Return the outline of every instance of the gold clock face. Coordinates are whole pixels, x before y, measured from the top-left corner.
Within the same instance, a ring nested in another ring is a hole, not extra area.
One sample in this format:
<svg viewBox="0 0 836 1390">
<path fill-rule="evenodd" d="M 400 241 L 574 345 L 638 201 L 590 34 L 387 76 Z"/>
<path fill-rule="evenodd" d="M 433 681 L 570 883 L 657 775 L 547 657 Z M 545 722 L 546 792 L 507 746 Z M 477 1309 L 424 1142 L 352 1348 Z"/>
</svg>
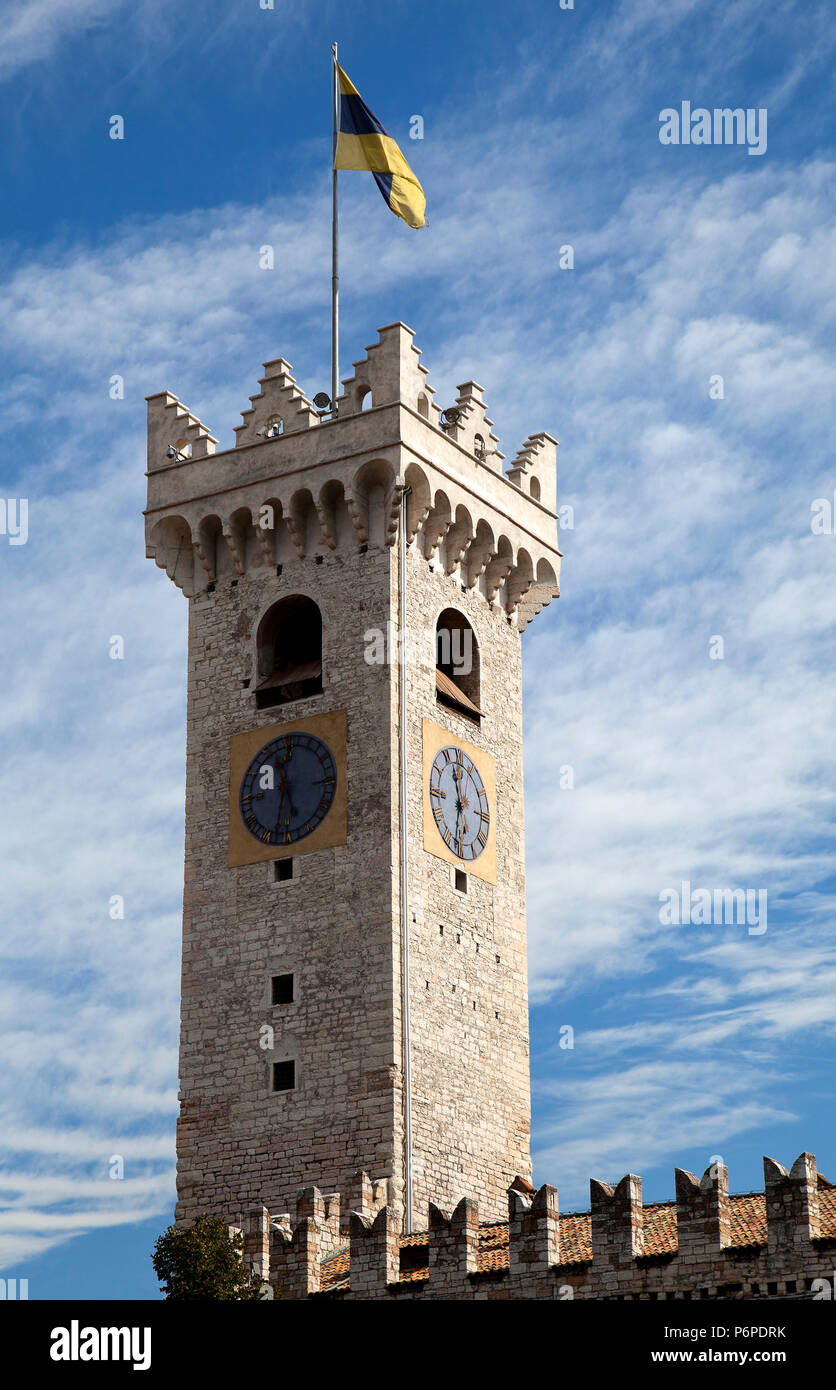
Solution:
<svg viewBox="0 0 836 1390">
<path fill-rule="evenodd" d="M 342 710 L 243 732 L 230 739 L 229 833 L 229 865 L 237 866 L 293 855 L 346 843 L 346 711 Z"/>
<path fill-rule="evenodd" d="M 496 884 L 496 849 L 495 836 L 496 814 L 495 766 L 491 755 L 426 719 L 423 723 L 424 850 L 490 883 Z"/>
</svg>

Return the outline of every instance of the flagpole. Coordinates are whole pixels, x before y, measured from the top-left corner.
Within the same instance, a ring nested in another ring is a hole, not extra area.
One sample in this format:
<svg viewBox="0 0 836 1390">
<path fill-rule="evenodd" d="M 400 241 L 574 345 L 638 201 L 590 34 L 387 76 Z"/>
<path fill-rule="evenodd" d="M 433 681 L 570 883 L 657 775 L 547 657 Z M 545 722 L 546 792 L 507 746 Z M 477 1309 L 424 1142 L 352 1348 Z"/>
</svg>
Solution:
<svg viewBox="0 0 836 1390">
<path fill-rule="evenodd" d="M 335 410 L 339 387 L 339 268 L 338 245 L 338 172 L 336 168 L 336 157 L 339 126 L 339 84 L 337 68 L 338 46 L 335 42 L 332 46 L 333 68 L 333 138 L 332 201 L 332 284 L 331 307 L 331 390 L 332 410 Z"/>
</svg>

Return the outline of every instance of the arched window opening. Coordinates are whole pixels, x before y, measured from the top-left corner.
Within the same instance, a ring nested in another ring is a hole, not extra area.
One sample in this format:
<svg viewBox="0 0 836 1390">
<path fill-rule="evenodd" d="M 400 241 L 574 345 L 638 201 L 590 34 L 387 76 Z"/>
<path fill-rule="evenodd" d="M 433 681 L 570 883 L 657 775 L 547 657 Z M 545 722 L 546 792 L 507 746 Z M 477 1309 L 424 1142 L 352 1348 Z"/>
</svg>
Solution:
<svg viewBox="0 0 836 1390">
<path fill-rule="evenodd" d="M 373 404 L 373 398 L 371 388 L 367 386 L 362 386 L 358 388 L 357 397 L 360 411 L 366 411 L 371 409 Z"/>
<path fill-rule="evenodd" d="M 256 690 L 256 705 L 260 710 L 321 693 L 322 689 L 322 621 L 320 610 L 314 601 L 304 595 L 291 595 L 274 604 L 260 621 L 257 638 L 258 683 Z"/>
<path fill-rule="evenodd" d="M 278 415 L 272 415 L 256 433 L 263 438 L 268 439 L 280 436 L 283 432 L 284 427 L 282 418 Z"/>
<path fill-rule="evenodd" d="M 429 418 L 429 404 L 428 397 L 423 393 L 418 395 L 417 405 L 418 413 L 422 418 L 427 419 Z"/>
<path fill-rule="evenodd" d="M 533 499 L 539 501 L 541 496 L 540 482 L 536 477 L 532 477 L 530 481 L 530 494 Z"/>
<path fill-rule="evenodd" d="M 486 450 L 484 438 L 481 434 L 476 434 L 474 438 L 474 453 L 477 459 L 481 461 L 484 461 L 486 457 Z"/>
<path fill-rule="evenodd" d="M 440 614 L 436 627 L 436 698 L 439 703 L 455 709 L 478 722 L 481 716 L 480 703 L 480 662 L 479 649 L 472 627 L 462 613 L 449 607 Z"/>
</svg>

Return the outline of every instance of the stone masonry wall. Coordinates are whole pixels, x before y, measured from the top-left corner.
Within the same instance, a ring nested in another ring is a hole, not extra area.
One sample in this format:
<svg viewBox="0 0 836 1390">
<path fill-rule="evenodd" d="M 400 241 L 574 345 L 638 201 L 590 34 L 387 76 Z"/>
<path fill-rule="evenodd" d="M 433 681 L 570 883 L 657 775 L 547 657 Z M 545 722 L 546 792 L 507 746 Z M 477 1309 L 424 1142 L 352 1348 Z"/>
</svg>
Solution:
<svg viewBox="0 0 836 1390">
<path fill-rule="evenodd" d="M 393 1180 L 392 1202 L 400 1201 L 401 1118 L 400 1055 L 393 1014 L 393 930 L 397 888 L 391 850 L 392 679 L 388 668 L 366 664 L 362 635 L 367 626 L 384 625 L 391 607 L 391 555 L 388 549 L 327 552 L 321 564 L 291 559 L 279 575 L 264 566 L 236 580 L 225 565 L 214 590 L 190 599 L 186 825 L 180 1070 L 181 1112 L 178 1130 L 178 1219 L 186 1220 L 203 1211 L 245 1211 L 255 1202 L 286 1205 L 304 1180 L 342 1187 L 361 1166 Z M 343 707 L 348 709 L 348 844 L 294 856 L 294 878 L 285 884 L 272 881 L 272 862 L 228 868 L 227 857 L 230 734 Z M 323 611 L 324 693 L 260 712 L 255 707 L 254 635 L 260 616 L 270 604 L 287 593 L 309 593 Z M 269 1092 L 269 1062 L 295 1057 L 298 1088 L 284 1093 Z M 297 975 L 296 1003 L 271 1008 L 269 978 L 287 970 Z M 261 1050 L 259 1029 L 266 1022 L 275 1028 L 275 1051 Z"/>
<path fill-rule="evenodd" d="M 466 1193 L 478 1201 L 486 1219 L 505 1211 L 507 1187 L 516 1174 L 530 1175 L 530 1102 L 526 954 L 522 758 L 521 637 L 502 611 L 490 608 L 478 589 L 464 592 L 457 577 L 433 569 L 415 544 L 410 548 L 407 581 L 408 627 L 432 638 L 440 612 L 449 606 L 463 613 L 471 625 L 480 651 L 480 724 L 436 701 L 435 664 L 407 665 L 408 714 L 408 819 L 410 850 L 411 984 L 415 1228 L 426 1228 L 430 1200 L 453 1204 Z M 452 866 L 423 848 L 422 730 L 424 717 L 489 753 L 496 762 L 496 804 L 497 886 L 468 873 L 466 894 L 455 890 Z"/>
</svg>

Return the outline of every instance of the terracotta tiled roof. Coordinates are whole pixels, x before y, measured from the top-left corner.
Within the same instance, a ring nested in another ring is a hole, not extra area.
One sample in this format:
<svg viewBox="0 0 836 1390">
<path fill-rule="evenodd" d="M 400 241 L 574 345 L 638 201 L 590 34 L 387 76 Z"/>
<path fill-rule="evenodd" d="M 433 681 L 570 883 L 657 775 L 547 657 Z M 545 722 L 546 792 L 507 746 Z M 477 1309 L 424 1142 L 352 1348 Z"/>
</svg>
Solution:
<svg viewBox="0 0 836 1390">
<path fill-rule="evenodd" d="M 822 1237 L 836 1238 L 836 1184 L 824 1181 L 819 1174 L 818 1185 L 818 1196 L 821 1233 Z"/>
<path fill-rule="evenodd" d="M 766 1211 L 764 1193 L 730 1194 L 731 1248 L 765 1244 L 767 1239 Z M 677 1249 L 676 1204 L 674 1201 L 643 1206 L 644 1256 L 673 1255 Z M 561 1214 L 559 1219 L 560 1266 L 586 1263 L 592 1260 L 591 1217 L 589 1212 Z M 477 1268 L 479 1275 L 507 1270 L 509 1263 L 507 1222 L 480 1225 Z M 417 1232 L 400 1237 L 400 1246 L 414 1251 L 408 1263 L 414 1267 L 401 1271 L 400 1283 L 420 1282 L 429 1278 L 427 1232 Z M 349 1251 L 346 1247 L 322 1263 L 322 1292 L 348 1287 Z M 836 1187 L 820 1178 L 818 1193 L 822 1236 L 836 1239 Z"/>
<path fill-rule="evenodd" d="M 348 1287 L 348 1280 L 350 1257 L 349 1248 L 347 1247 L 338 1251 L 322 1262 L 321 1273 L 321 1291 L 324 1292 Z"/>
</svg>

